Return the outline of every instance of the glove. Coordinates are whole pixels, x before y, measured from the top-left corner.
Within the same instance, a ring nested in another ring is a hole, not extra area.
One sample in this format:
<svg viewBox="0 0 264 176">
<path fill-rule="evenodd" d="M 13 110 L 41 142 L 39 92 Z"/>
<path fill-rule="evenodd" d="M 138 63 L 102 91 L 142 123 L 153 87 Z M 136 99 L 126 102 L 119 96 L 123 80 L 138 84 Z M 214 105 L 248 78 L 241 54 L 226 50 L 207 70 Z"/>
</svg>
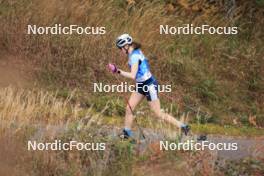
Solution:
<svg viewBox="0 0 264 176">
<path fill-rule="evenodd" d="M 117 68 L 115 64 L 112 64 L 110 62 L 107 66 L 109 70 L 113 73 L 116 73 L 118 69 Z"/>
</svg>

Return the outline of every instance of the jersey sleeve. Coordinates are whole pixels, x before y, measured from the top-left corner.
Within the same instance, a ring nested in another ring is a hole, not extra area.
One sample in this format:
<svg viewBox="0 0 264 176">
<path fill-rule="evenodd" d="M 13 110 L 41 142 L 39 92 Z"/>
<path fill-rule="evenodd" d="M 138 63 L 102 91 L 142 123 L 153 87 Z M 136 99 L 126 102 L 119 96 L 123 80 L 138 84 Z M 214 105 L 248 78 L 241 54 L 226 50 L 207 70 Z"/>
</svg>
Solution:
<svg viewBox="0 0 264 176">
<path fill-rule="evenodd" d="M 139 63 L 140 57 L 140 55 L 138 54 L 134 54 L 132 55 L 130 61 L 131 59 L 131 66 L 135 64 Z"/>
</svg>

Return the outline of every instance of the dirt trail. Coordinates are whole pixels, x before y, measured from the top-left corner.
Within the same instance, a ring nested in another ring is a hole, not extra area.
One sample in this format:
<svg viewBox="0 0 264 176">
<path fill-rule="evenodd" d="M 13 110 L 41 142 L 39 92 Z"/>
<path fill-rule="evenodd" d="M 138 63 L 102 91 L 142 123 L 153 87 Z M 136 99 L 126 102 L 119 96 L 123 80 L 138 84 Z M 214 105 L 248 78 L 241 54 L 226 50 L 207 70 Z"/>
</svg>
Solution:
<svg viewBox="0 0 264 176">
<path fill-rule="evenodd" d="M 227 160 L 236 160 L 243 159 L 247 157 L 260 158 L 260 157 L 264 158 L 264 142 L 263 137 L 258 137 L 254 138 L 223 136 L 209 135 L 207 140 L 214 143 L 221 142 L 225 143 L 230 142 L 236 142 L 238 145 L 238 151 L 214 151 L 208 155 L 213 155 L 214 159 L 219 158 L 221 163 Z M 179 167 L 175 167 L 175 164 L 172 163 L 165 160 L 155 160 L 146 165 L 141 165 L 135 169 L 140 173 L 145 173 L 148 175 L 172 175 L 175 173 L 179 173 L 176 175 L 186 175 L 182 168 L 188 169 L 188 162 L 179 162 Z M 26 171 L 19 170 L 19 173 L 14 173 L 12 167 L 12 166 L 16 166 L 16 162 L 21 160 L 16 161 L 17 157 L 15 156 L 24 156 L 24 158 L 28 158 L 26 157 L 24 149 L 26 151 L 25 144 L 19 146 L 22 146 L 23 150 L 19 151 L 18 144 L 10 148 L 0 147 L 0 155 L 4 157 L 0 163 L 0 175 L 8 175 L 5 173 L 13 173 L 13 175 L 26 175 L 21 173 Z M 69 130 L 71 131 L 73 127 L 65 124 L 57 125 L 35 124 L 23 124 L 27 127 L 29 126 L 35 129 L 31 136 L 29 140 L 35 140 L 40 141 L 49 138 L 56 139 L 56 138 Z M 170 138 L 174 137 L 178 134 L 165 129 L 163 130 L 157 130 L 145 128 L 143 130 L 147 140 L 142 140 L 139 144 L 135 144 L 135 149 L 143 153 L 153 144 L 158 144 L 162 140 L 168 140 L 168 133 Z M 115 140 L 119 140 L 118 135 L 122 129 L 118 127 L 108 126 L 103 126 L 100 128 L 98 128 L 98 134 L 111 138 Z M 6 125 L 3 121 L 0 126 L 11 126 L 10 131 L 10 135 L 14 134 L 15 129 L 19 129 L 22 125 L 14 122 L 10 125 L 8 121 Z M 85 125 L 81 121 L 77 125 L 75 130 L 85 130 Z M 5 137 L 4 139 L 11 144 L 17 142 L 13 141 L 10 141 L 11 137 Z M 136 129 L 134 131 L 135 139 L 139 135 Z M 153 145 L 154 147 L 160 145 Z M 20 152 L 24 150 L 24 153 Z M 159 150 L 159 155 L 161 152 Z"/>
<path fill-rule="evenodd" d="M 228 160 L 236 160 L 243 159 L 248 157 L 257 158 L 264 158 L 264 136 L 258 137 L 244 137 L 217 135 L 208 135 L 206 140 L 204 141 L 197 141 L 198 135 L 194 134 L 188 137 L 184 137 L 180 140 L 183 142 L 188 140 L 192 140 L 198 143 L 206 142 L 206 144 L 212 143 L 216 145 L 221 144 L 228 146 L 232 144 L 236 143 L 237 149 L 238 150 L 233 150 L 227 149 L 231 147 L 227 147 L 226 146 L 227 150 L 218 150 L 216 149 L 212 151 L 211 152 L 221 159 Z M 177 139 L 177 133 L 171 133 L 169 130 L 155 131 L 151 129 L 144 129 L 144 133 L 146 137 L 146 141 L 142 143 L 140 150 L 146 150 L 146 147 L 151 143 L 158 143 L 158 145 L 160 141 L 165 141 L 170 140 Z"/>
<path fill-rule="evenodd" d="M 237 160 L 242 159 L 247 157 L 260 158 L 264 158 L 264 136 L 258 137 L 240 137 L 217 135 L 208 135 L 206 141 L 216 144 L 219 143 L 237 143 L 237 150 L 217 150 L 211 151 L 218 156 L 217 157 L 221 158 L 225 160 Z M 162 130 L 155 130 L 147 128 L 144 128 L 143 131 L 146 138 L 143 141 L 141 137 L 140 144 L 136 146 L 140 153 L 144 153 L 150 145 L 155 144 L 159 144 L 160 141 L 173 140 L 178 139 L 178 133 L 174 131 L 164 129 Z M 67 131 L 68 129 L 67 125 L 37 125 L 36 123 L 35 127 L 36 131 L 32 136 L 31 140 L 38 140 L 43 139 L 46 137 L 51 136 L 55 137 L 60 135 Z M 116 139 L 122 128 L 116 127 L 104 126 L 98 129 L 98 133 L 102 134 L 111 138 Z M 182 138 L 182 141 L 191 140 L 201 143 L 201 141 L 197 141 L 197 135 L 194 134 L 190 136 Z M 134 135 L 136 139 L 140 139 L 138 131 L 134 131 Z M 78 129 L 82 131 L 82 128 Z"/>
</svg>

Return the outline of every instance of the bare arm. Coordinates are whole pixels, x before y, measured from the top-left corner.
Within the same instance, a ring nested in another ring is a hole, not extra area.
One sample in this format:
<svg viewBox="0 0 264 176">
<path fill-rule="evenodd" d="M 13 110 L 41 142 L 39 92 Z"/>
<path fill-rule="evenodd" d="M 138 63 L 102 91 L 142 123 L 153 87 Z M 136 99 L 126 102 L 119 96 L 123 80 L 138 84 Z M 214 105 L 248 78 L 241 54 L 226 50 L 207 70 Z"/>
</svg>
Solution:
<svg viewBox="0 0 264 176">
<path fill-rule="evenodd" d="M 126 72 L 120 69 L 117 70 L 119 70 L 121 75 L 127 78 L 129 78 L 135 80 L 136 79 L 136 75 L 138 70 L 138 63 L 134 63 L 136 64 L 133 64 L 131 68 L 131 72 Z"/>
</svg>

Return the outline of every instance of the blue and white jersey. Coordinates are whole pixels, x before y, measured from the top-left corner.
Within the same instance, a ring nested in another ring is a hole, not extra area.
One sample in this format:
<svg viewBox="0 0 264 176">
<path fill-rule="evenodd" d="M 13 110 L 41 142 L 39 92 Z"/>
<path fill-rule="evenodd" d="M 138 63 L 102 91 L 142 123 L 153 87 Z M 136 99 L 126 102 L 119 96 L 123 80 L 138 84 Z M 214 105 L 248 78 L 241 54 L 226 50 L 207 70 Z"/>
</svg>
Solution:
<svg viewBox="0 0 264 176">
<path fill-rule="evenodd" d="M 139 63 L 138 71 L 136 75 L 136 81 L 139 82 L 143 82 L 149 79 L 152 75 L 150 71 L 150 67 L 147 58 L 145 57 L 140 49 L 135 49 L 137 50 L 133 50 L 133 52 L 128 55 L 129 59 L 128 64 L 131 70 L 131 66 L 136 63 Z"/>
</svg>

